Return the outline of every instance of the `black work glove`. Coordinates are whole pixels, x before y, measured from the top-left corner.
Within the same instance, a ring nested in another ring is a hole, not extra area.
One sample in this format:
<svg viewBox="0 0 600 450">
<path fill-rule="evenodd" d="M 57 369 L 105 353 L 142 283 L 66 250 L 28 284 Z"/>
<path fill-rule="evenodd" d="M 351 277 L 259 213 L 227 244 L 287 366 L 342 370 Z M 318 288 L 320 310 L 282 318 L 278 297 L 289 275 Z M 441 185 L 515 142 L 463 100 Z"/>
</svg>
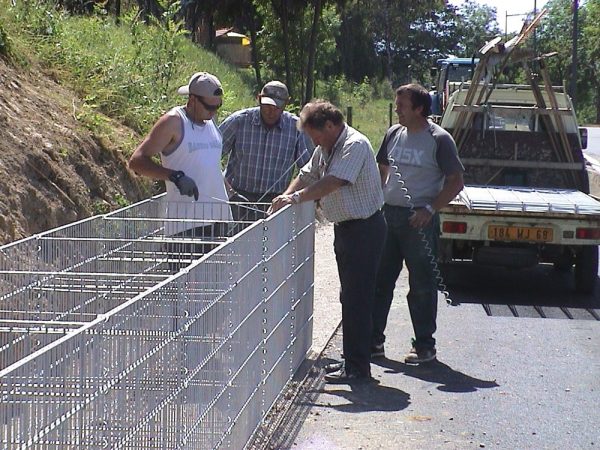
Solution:
<svg viewBox="0 0 600 450">
<path fill-rule="evenodd" d="M 198 200 L 199 196 L 199 192 L 197 186 L 195 182 L 192 178 L 187 176 L 183 171 L 175 171 L 169 176 L 169 180 L 175 184 L 179 191 L 181 195 L 188 196 L 193 196 L 196 201 Z"/>
<path fill-rule="evenodd" d="M 235 191 L 232 191 L 230 196 L 229 197 L 229 201 L 232 202 L 251 202 L 246 197 L 239 193 Z"/>
</svg>

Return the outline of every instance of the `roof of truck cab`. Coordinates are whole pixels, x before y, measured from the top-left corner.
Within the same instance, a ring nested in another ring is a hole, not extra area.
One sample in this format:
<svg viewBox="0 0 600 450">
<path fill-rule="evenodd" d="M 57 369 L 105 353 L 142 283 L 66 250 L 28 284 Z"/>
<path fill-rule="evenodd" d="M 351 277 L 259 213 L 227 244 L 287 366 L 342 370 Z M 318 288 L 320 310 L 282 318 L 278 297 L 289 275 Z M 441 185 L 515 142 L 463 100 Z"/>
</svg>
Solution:
<svg viewBox="0 0 600 450">
<path fill-rule="evenodd" d="M 466 58 L 450 57 L 448 58 L 441 58 L 437 60 L 438 65 L 439 64 L 444 64 L 442 63 L 451 64 L 466 65 L 477 64 L 479 61 L 478 57 L 473 60 L 473 58 Z"/>
</svg>

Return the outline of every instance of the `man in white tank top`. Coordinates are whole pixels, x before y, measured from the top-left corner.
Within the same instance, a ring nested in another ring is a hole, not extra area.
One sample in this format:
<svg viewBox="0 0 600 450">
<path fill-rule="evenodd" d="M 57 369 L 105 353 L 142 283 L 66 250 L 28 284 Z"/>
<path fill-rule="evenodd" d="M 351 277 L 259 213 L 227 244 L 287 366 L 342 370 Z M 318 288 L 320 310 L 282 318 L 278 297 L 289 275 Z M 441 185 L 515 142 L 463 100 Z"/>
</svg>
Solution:
<svg viewBox="0 0 600 450">
<path fill-rule="evenodd" d="M 226 228 L 223 223 L 231 220 L 231 214 L 220 164 L 222 145 L 221 135 L 213 119 L 222 102 L 223 91 L 220 82 L 215 76 L 205 72 L 198 72 L 191 77 L 188 84 L 177 89 L 179 94 L 189 96 L 186 105 L 175 107 L 162 116 L 134 152 L 129 161 L 129 167 L 138 174 L 166 182 L 165 220 L 165 236 L 223 237 Z M 152 157 L 160 153 L 161 165 L 153 161 Z"/>
</svg>

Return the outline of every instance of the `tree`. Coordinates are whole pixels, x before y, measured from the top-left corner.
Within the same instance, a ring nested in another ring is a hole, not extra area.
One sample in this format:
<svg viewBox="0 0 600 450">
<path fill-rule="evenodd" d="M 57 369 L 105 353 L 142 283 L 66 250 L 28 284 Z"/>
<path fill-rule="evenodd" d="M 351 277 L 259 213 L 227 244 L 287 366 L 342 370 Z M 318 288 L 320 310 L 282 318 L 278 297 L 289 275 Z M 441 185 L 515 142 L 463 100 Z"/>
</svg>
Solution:
<svg viewBox="0 0 600 450">
<path fill-rule="evenodd" d="M 150 23 L 149 22 L 151 16 L 155 18 L 160 19 L 165 10 L 157 0 L 136 0 L 141 13 L 141 16 L 146 23 Z"/>
<path fill-rule="evenodd" d="M 407 74 L 407 81 L 418 81 L 426 85 L 430 80 L 430 69 L 438 58 L 445 57 L 450 53 L 454 53 L 459 38 L 456 31 L 456 16 L 451 8 L 432 10 L 415 19 L 411 25 L 408 37 L 409 44 L 406 49 L 405 59 L 411 67 Z"/>
<path fill-rule="evenodd" d="M 537 37 L 538 52 L 541 54 L 546 54 L 554 52 L 558 52 L 557 56 L 549 59 L 546 65 L 553 83 L 557 85 L 564 85 L 568 84 L 568 77 L 571 58 L 572 24 L 571 0 L 549 0 L 545 6 L 548 11 L 538 28 Z"/>
<path fill-rule="evenodd" d="M 314 88 L 314 73 L 316 54 L 317 38 L 322 7 L 322 0 L 314 0 L 314 9 L 313 18 L 310 35 L 308 58 L 306 76 L 306 89 L 303 101 L 303 103 L 307 103 L 313 96 Z"/>
<path fill-rule="evenodd" d="M 589 114 L 589 120 L 593 120 L 597 123 L 600 123 L 600 0 L 588 0 L 585 4 L 585 13 L 582 31 L 582 58 L 580 58 L 580 72 L 579 79 L 582 80 L 582 84 L 585 91 L 591 94 L 580 96 L 582 107 L 585 108 L 584 99 L 588 101 L 595 114 Z"/>
<path fill-rule="evenodd" d="M 444 2 L 437 0 L 424 0 L 417 2 L 406 0 L 387 0 L 383 1 L 373 1 L 369 9 L 371 13 L 369 24 L 374 45 L 378 54 L 382 58 L 386 77 L 393 83 L 407 81 L 413 77 L 411 71 L 414 61 L 423 59 L 419 53 L 419 43 L 414 40 L 416 22 L 427 18 L 434 12 L 438 12 L 444 8 Z M 430 34 L 435 27 L 434 23 L 432 28 L 427 24 L 421 31 L 426 30 Z M 421 24 L 425 24 L 428 20 L 424 20 Z"/>
<path fill-rule="evenodd" d="M 302 96 L 298 100 L 302 102 L 306 94 L 306 81 L 309 56 L 309 44 L 314 23 L 314 8 L 308 7 L 299 10 L 288 10 L 294 13 L 290 15 L 290 20 L 287 26 L 290 39 L 288 45 L 283 37 L 283 27 L 276 11 L 272 9 L 268 3 L 262 0 L 257 3 L 257 10 L 262 19 L 263 26 L 259 33 L 258 47 L 262 58 L 262 67 L 265 77 L 281 79 L 281 75 L 286 75 L 285 79 L 292 97 Z M 339 25 L 338 16 L 332 4 L 322 5 L 317 30 L 314 58 L 314 73 L 324 74 L 324 63 L 331 67 L 337 64 L 337 54 L 335 46 L 335 37 L 338 33 Z"/>
<path fill-rule="evenodd" d="M 340 32 L 336 42 L 339 56 L 339 65 L 336 73 L 343 73 L 349 79 L 357 82 L 362 81 L 365 77 L 372 78 L 380 75 L 380 65 L 369 25 L 370 15 L 368 6 L 364 0 L 354 0 L 347 2 L 345 7 L 340 10 Z"/>
<path fill-rule="evenodd" d="M 476 54 L 481 47 L 488 41 L 497 36 L 502 34 L 497 21 L 496 13 L 496 9 L 485 4 L 481 5 L 472 0 L 466 0 L 456 11 L 457 16 L 456 25 L 457 46 L 457 52 L 454 56 L 467 57 L 471 57 Z"/>
<path fill-rule="evenodd" d="M 270 0 L 269 3 L 277 19 L 276 23 L 281 23 L 280 33 L 277 33 L 282 44 L 283 60 L 286 84 L 292 96 L 295 90 L 292 72 L 292 61 L 290 43 L 290 36 L 294 37 L 298 35 L 292 32 L 297 21 L 302 19 L 303 11 L 306 6 L 306 1 L 302 0 L 295 1 L 289 0 Z M 264 15 L 267 15 L 266 5 L 263 4 L 262 10 Z"/>
</svg>

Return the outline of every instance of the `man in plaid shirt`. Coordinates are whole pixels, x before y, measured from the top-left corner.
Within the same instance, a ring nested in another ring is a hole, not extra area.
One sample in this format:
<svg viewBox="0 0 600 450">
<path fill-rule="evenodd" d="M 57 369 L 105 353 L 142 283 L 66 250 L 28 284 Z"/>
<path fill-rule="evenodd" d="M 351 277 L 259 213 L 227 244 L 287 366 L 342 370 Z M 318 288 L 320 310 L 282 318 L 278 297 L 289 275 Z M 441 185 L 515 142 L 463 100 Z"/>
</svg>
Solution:
<svg viewBox="0 0 600 450">
<path fill-rule="evenodd" d="M 296 127 L 298 117 L 283 110 L 289 99 L 288 87 L 278 81 L 271 81 L 265 85 L 258 96 L 259 106 L 237 111 L 224 120 L 219 127 L 223 137 L 223 154 L 229 155 L 225 176 L 234 192 L 230 192 L 230 197 L 237 192 L 252 202 L 262 202 L 269 203 L 286 189 L 293 174 L 294 166 L 301 168 L 311 157 L 313 146 L 309 138 Z"/>
<path fill-rule="evenodd" d="M 325 380 L 330 383 L 349 383 L 371 381 L 370 359 L 371 355 L 372 315 L 374 303 L 376 278 L 387 228 L 381 209 L 384 200 L 380 176 L 370 142 L 365 136 L 345 123 L 343 115 L 339 109 L 330 103 L 322 100 L 316 100 L 305 105 L 300 113 L 300 126 L 317 146 L 310 161 L 302 169 L 283 194 L 275 198 L 269 212 L 274 212 L 287 205 L 320 199 L 325 217 L 334 223 L 334 247 L 340 282 L 340 301 L 342 306 L 343 349 L 344 361 L 331 363 L 325 366 Z"/>
</svg>

